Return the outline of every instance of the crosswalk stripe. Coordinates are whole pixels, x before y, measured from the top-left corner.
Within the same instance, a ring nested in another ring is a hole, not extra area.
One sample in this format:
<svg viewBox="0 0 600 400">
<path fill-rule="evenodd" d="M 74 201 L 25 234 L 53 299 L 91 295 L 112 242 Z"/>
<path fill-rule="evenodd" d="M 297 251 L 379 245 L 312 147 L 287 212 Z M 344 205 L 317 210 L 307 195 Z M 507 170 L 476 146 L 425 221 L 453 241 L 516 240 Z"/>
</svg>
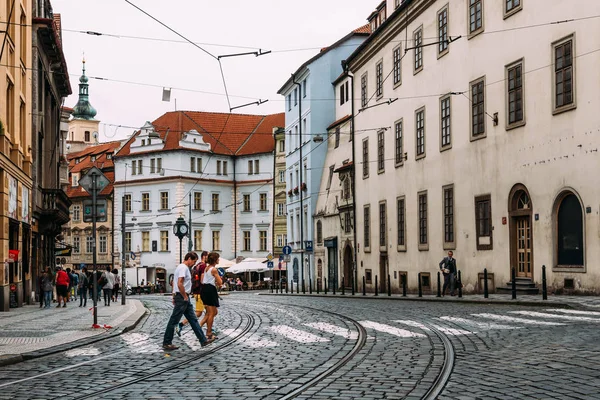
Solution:
<svg viewBox="0 0 600 400">
<path fill-rule="evenodd" d="M 255 348 L 266 348 L 277 347 L 279 343 L 266 339 L 262 338 L 258 338 L 254 336 L 250 336 L 252 337 L 245 338 L 240 342 L 248 347 Z M 224 329 L 219 336 L 237 337 L 243 333 L 243 329 Z"/>
<path fill-rule="evenodd" d="M 481 313 L 479 314 L 470 314 L 473 316 L 484 318 L 491 319 L 499 321 L 508 322 L 520 323 L 530 325 L 543 325 L 552 326 L 565 325 L 559 322 L 541 321 L 515 317 L 495 314 L 485 313 Z"/>
<path fill-rule="evenodd" d="M 439 318 L 439 319 L 451 322 L 474 326 L 481 329 L 495 329 L 504 330 L 519 329 L 519 327 L 512 326 L 492 323 L 486 322 L 479 322 L 464 318 L 460 318 L 448 316 L 443 316 Z"/>
<path fill-rule="evenodd" d="M 473 334 L 474 332 L 469 331 L 460 329 L 443 327 L 437 325 L 433 325 L 433 329 L 434 328 L 440 331 L 445 334 L 456 336 Z M 421 323 L 415 321 L 405 320 L 395 320 L 395 322 L 421 329 L 425 331 L 431 331 L 431 329 L 425 325 Z"/>
<path fill-rule="evenodd" d="M 91 346 L 89 347 L 77 348 L 66 351 L 65 352 L 65 357 L 71 358 L 75 357 L 84 356 L 95 356 L 101 354 L 100 349 Z"/>
<path fill-rule="evenodd" d="M 279 325 L 270 327 L 272 331 L 285 337 L 288 339 L 302 343 L 310 343 L 325 342 L 329 342 L 330 340 L 313 334 L 284 325 Z"/>
<path fill-rule="evenodd" d="M 347 339 L 351 339 L 356 340 L 358 337 L 358 333 L 351 331 L 348 329 L 339 327 L 335 325 L 322 322 L 317 322 L 313 323 L 308 323 L 304 324 L 304 325 L 314 329 L 333 334 L 334 335 L 341 336 Z"/>
<path fill-rule="evenodd" d="M 160 352 L 162 349 L 158 344 L 150 342 L 149 339 L 149 335 L 140 333 L 126 333 L 121 336 L 122 340 L 136 353 L 153 353 Z"/>
<path fill-rule="evenodd" d="M 399 328 L 392 326 L 371 321 L 360 321 L 359 323 L 366 328 L 372 329 L 381 332 L 387 333 L 396 336 L 404 338 L 413 337 L 426 337 L 426 335 Z"/>
<path fill-rule="evenodd" d="M 545 311 L 562 313 L 580 315 L 600 316 L 600 312 L 590 311 L 577 310 L 567 309 L 546 309 Z"/>
<path fill-rule="evenodd" d="M 568 320 L 573 321 L 583 321 L 596 322 L 600 322 L 600 319 L 596 318 L 578 316 L 568 315 L 561 315 L 546 313 L 530 311 L 510 311 L 513 313 L 523 315 L 527 315 L 533 317 L 543 318 L 560 319 Z"/>
</svg>

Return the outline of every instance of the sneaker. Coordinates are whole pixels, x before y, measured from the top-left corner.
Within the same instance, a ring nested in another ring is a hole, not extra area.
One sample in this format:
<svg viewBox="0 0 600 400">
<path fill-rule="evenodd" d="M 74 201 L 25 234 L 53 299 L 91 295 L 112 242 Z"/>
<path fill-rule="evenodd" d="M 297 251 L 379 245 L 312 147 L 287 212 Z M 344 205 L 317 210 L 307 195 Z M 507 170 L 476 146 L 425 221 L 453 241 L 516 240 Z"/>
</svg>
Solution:
<svg viewBox="0 0 600 400">
<path fill-rule="evenodd" d="M 164 345 L 161 347 L 165 350 L 175 350 L 179 348 L 179 347 L 172 344 L 167 344 L 169 345 Z"/>
<path fill-rule="evenodd" d="M 184 324 L 180 322 L 175 328 L 175 332 L 180 338 L 181 336 L 181 332 L 183 328 Z"/>
<path fill-rule="evenodd" d="M 206 342 L 201 342 L 201 347 L 204 347 L 209 345 L 213 342 L 214 342 L 215 339 L 214 338 L 210 338 L 205 341 Z"/>
</svg>

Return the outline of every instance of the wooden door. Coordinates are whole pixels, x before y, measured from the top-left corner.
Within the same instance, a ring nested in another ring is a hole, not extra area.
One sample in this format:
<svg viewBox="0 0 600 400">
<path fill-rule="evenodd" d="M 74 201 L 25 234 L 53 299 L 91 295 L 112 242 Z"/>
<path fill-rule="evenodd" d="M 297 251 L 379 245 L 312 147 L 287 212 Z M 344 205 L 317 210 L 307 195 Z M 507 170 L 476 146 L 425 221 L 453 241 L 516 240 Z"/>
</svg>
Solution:
<svg viewBox="0 0 600 400">
<path fill-rule="evenodd" d="M 521 277 L 532 278 L 532 252 L 531 229 L 530 217 L 520 217 L 516 219 L 517 268 L 517 277 Z"/>
</svg>

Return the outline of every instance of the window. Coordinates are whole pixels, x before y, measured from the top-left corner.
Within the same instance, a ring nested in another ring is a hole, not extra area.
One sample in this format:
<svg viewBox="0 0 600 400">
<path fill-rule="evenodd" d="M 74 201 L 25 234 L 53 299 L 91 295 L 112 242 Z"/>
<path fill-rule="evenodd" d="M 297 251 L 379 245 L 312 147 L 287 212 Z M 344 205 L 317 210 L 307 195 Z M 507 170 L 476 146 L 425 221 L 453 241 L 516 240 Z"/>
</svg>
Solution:
<svg viewBox="0 0 600 400">
<path fill-rule="evenodd" d="M 198 157 L 196 160 L 196 165 L 197 163 L 196 169 L 197 173 L 201 173 L 203 172 L 202 165 L 202 158 Z"/>
<path fill-rule="evenodd" d="M 150 194 L 148 193 L 142 193 L 142 200 L 141 211 L 150 211 Z"/>
<path fill-rule="evenodd" d="M 448 52 L 449 41 L 448 40 L 448 6 L 446 6 L 441 10 L 439 11 L 437 16 L 438 18 L 437 24 L 438 32 L 438 58 L 444 55 Z"/>
<path fill-rule="evenodd" d="M 303 80 L 302 85 L 302 97 L 305 98 L 307 94 L 307 84 L 306 80 L 307 79 Z"/>
<path fill-rule="evenodd" d="M 284 153 L 285 151 L 285 140 L 280 140 L 279 143 L 279 152 Z"/>
<path fill-rule="evenodd" d="M 160 251 L 169 251 L 169 247 L 168 236 L 169 232 L 167 231 L 160 231 L 160 235 L 161 249 Z"/>
<path fill-rule="evenodd" d="M 285 170 L 279 170 L 279 182 L 281 183 L 285 183 Z"/>
<path fill-rule="evenodd" d="M 263 231 L 259 231 L 259 245 L 260 243 L 259 251 L 267 251 L 267 231 L 261 230 Z"/>
<path fill-rule="evenodd" d="M 138 175 L 141 175 L 142 173 L 142 160 L 138 160 Z"/>
<path fill-rule="evenodd" d="M 285 204 L 283 203 L 277 203 L 277 216 L 285 216 Z"/>
<path fill-rule="evenodd" d="M 127 212 L 132 212 L 132 198 L 131 194 L 127 194 L 124 196 L 125 210 Z"/>
<path fill-rule="evenodd" d="M 346 200 L 350 199 L 352 194 L 351 191 L 351 179 L 349 174 L 345 174 L 340 176 L 340 180 L 341 178 L 343 182 L 342 189 L 342 199 Z"/>
<path fill-rule="evenodd" d="M 291 242 L 294 242 L 295 233 L 294 216 L 292 216 L 294 215 L 290 216 L 290 228 L 289 235 L 290 233 Z"/>
<path fill-rule="evenodd" d="M 143 231 L 142 234 L 142 251 L 145 252 L 149 252 L 150 250 L 150 232 L 146 231 Z"/>
<path fill-rule="evenodd" d="M 228 175 L 228 163 L 227 161 L 223 161 L 223 175 Z"/>
<path fill-rule="evenodd" d="M 259 170 L 260 172 L 259 164 L 259 160 L 255 160 L 254 163 L 254 174 L 258 174 L 260 173 Z"/>
<path fill-rule="evenodd" d="M 379 203 L 379 242 L 380 250 L 385 251 L 387 247 L 387 229 L 386 225 L 387 217 L 386 203 L 387 202 L 383 201 Z"/>
<path fill-rule="evenodd" d="M 137 162 L 138 161 L 134 160 L 132 162 L 132 175 L 136 175 L 137 173 Z"/>
<path fill-rule="evenodd" d="M 76 254 L 80 254 L 80 237 L 78 236 L 73 236 L 73 253 Z"/>
<path fill-rule="evenodd" d="M 337 127 L 335 131 L 335 141 L 334 148 L 338 148 L 339 147 L 340 139 L 340 127 Z"/>
<path fill-rule="evenodd" d="M 195 157 L 191 157 L 190 160 L 190 172 L 196 172 L 196 159 Z"/>
<path fill-rule="evenodd" d="M 584 247 L 583 234 L 584 230 L 583 221 L 583 211 L 580 203 L 577 197 L 573 193 L 567 192 L 560 202 L 558 209 L 557 221 L 558 225 L 557 230 L 557 262 L 559 266 L 584 266 Z"/>
<path fill-rule="evenodd" d="M 419 230 L 419 250 L 428 250 L 428 231 L 427 208 L 427 192 L 422 192 L 418 194 L 418 208 Z"/>
<path fill-rule="evenodd" d="M 291 106 L 292 108 L 291 101 L 291 94 L 288 94 L 287 97 L 288 110 L 289 111 L 291 111 Z"/>
<path fill-rule="evenodd" d="M 7 79 L 6 100 L 6 117 L 7 115 L 6 122 L 6 132 L 15 135 L 14 114 L 15 110 L 14 109 L 14 86 L 13 82 L 9 79 Z"/>
<path fill-rule="evenodd" d="M 212 231 L 212 239 L 213 251 L 219 251 L 220 249 L 220 231 Z"/>
<path fill-rule="evenodd" d="M 276 238 L 277 242 L 275 243 L 277 243 L 277 247 L 283 247 L 284 239 L 284 235 L 277 235 L 277 240 Z"/>
<path fill-rule="evenodd" d="M 76 173 L 72 175 L 72 187 L 76 187 L 79 186 L 79 174 Z"/>
<path fill-rule="evenodd" d="M 81 205 L 74 205 L 72 209 L 73 211 L 73 221 L 75 222 L 79 222 L 81 217 L 80 216 Z"/>
<path fill-rule="evenodd" d="M 384 152 L 385 148 L 384 141 L 384 136 L 385 132 L 386 131 L 382 130 L 378 132 L 378 148 L 377 159 L 378 173 L 383 173 L 385 169 Z"/>
<path fill-rule="evenodd" d="M 167 210 L 169 207 L 169 193 L 167 192 L 160 192 L 160 197 L 161 205 L 160 209 L 163 210 Z"/>
<path fill-rule="evenodd" d="M 219 211 L 219 194 L 215 193 L 213 193 L 212 196 L 212 211 Z"/>
<path fill-rule="evenodd" d="M 400 45 L 393 49 L 393 79 L 394 87 L 401 84 L 401 59 L 402 61 L 401 45 Z"/>
<path fill-rule="evenodd" d="M 444 249 L 454 248 L 455 237 L 454 220 L 454 200 L 453 185 L 450 185 L 443 187 L 443 204 L 444 226 Z"/>
<path fill-rule="evenodd" d="M 99 238 L 99 253 L 104 254 L 108 253 L 107 252 L 107 236 L 105 235 L 100 235 Z"/>
<path fill-rule="evenodd" d="M 331 186 L 333 176 L 335 167 L 335 165 L 331 165 L 329 168 L 329 175 L 327 183 L 326 190 L 329 190 Z"/>
<path fill-rule="evenodd" d="M 194 192 L 194 210 L 202 210 L 202 193 L 200 192 Z"/>
<path fill-rule="evenodd" d="M 491 197 L 489 194 L 484 196 L 480 196 L 475 198 L 476 228 L 477 250 L 492 250 L 493 248 L 491 221 Z"/>
<path fill-rule="evenodd" d="M 163 173 L 162 166 L 162 158 L 158 158 L 156 159 L 157 167 L 157 172 L 160 173 L 158 174 Z"/>
<path fill-rule="evenodd" d="M 321 245 L 323 242 L 323 240 L 322 223 L 319 219 L 316 224 L 316 240 L 318 245 Z"/>
<path fill-rule="evenodd" d="M 298 90 L 296 87 L 294 90 L 294 105 L 297 105 L 298 103 Z"/>
<path fill-rule="evenodd" d="M 395 122 L 394 128 L 395 130 L 395 163 L 396 167 L 401 166 L 404 160 L 403 149 L 403 119 Z"/>
<path fill-rule="evenodd" d="M 366 252 L 370 252 L 370 206 L 365 204 L 364 209 L 364 251 Z"/>
<path fill-rule="evenodd" d="M 423 68 L 423 50 L 422 43 L 423 37 L 422 35 L 423 31 L 421 26 L 413 33 L 414 53 L 414 74 L 420 72 Z"/>
<path fill-rule="evenodd" d="M 485 80 L 483 78 L 471 83 L 471 140 L 481 137 L 485 137 L 485 130 L 486 126 L 485 115 Z"/>
<path fill-rule="evenodd" d="M 352 227 L 351 216 L 350 212 L 346 212 L 344 215 L 344 233 L 349 234 L 347 233 L 351 233 Z"/>
<path fill-rule="evenodd" d="M 260 207 L 260 211 L 267 211 L 267 194 L 265 193 L 260 193 L 259 198 Z"/>
<path fill-rule="evenodd" d="M 250 195 L 248 194 L 244 194 L 243 197 L 243 210 L 244 212 L 248 212 L 251 211 L 250 200 Z"/>
<path fill-rule="evenodd" d="M 451 147 L 451 96 L 447 96 L 440 99 L 440 150 L 444 150 Z"/>
<path fill-rule="evenodd" d="M 469 0 L 469 37 L 472 37 L 479 33 L 483 31 L 483 0 Z"/>
<path fill-rule="evenodd" d="M 381 59 L 376 65 L 376 95 L 378 99 L 382 97 L 383 95 L 383 62 Z"/>
<path fill-rule="evenodd" d="M 151 159 L 150 160 L 150 173 L 154 173 L 156 172 L 155 165 L 155 159 L 153 158 Z"/>
<path fill-rule="evenodd" d="M 194 230 L 194 250 L 197 251 L 202 251 L 202 230 Z"/>
<path fill-rule="evenodd" d="M 425 108 L 420 108 L 422 109 L 417 110 L 415 114 L 416 132 L 416 158 L 417 160 L 425 157 Z"/>
<path fill-rule="evenodd" d="M 339 92 L 340 98 L 340 105 L 343 105 L 345 102 L 345 88 L 343 82 L 340 86 Z"/>
<path fill-rule="evenodd" d="M 125 232 L 125 245 L 124 250 L 127 256 L 129 256 L 129 254 L 132 250 L 132 233 L 130 232 Z"/>
<path fill-rule="evenodd" d="M 367 81 L 368 77 L 367 73 L 364 73 L 361 77 L 361 105 L 363 108 L 367 106 L 368 102 L 368 88 Z"/>
<path fill-rule="evenodd" d="M 218 175 L 222 175 L 221 163 L 223 163 L 219 160 L 217 160 L 216 165 L 217 172 L 215 173 Z"/>
<path fill-rule="evenodd" d="M 405 200 L 404 196 L 397 198 L 397 246 L 399 251 L 406 250 L 406 215 Z"/>
<path fill-rule="evenodd" d="M 248 162 L 248 175 L 252 175 L 253 173 L 253 162 L 254 161 L 250 160 Z"/>
<path fill-rule="evenodd" d="M 504 14 L 504 18 L 507 18 L 522 9 L 522 1 L 520 0 L 503 0 L 505 1 Z"/>
<path fill-rule="evenodd" d="M 523 92 L 524 88 L 523 81 L 523 61 L 521 60 L 506 67 L 507 99 L 507 128 L 511 127 L 522 126 L 525 121 L 524 114 L 524 109 Z"/>
<path fill-rule="evenodd" d="M 89 142 L 90 140 L 90 131 L 85 131 L 84 134 L 84 140 L 85 142 Z"/>
<path fill-rule="evenodd" d="M 575 48 L 574 37 L 572 34 L 570 37 L 563 39 L 554 45 L 554 113 L 556 113 L 574 108 L 575 106 L 575 81 L 574 68 L 575 60 L 573 56 Z"/>
<path fill-rule="evenodd" d="M 86 239 L 86 253 L 90 254 L 93 253 L 94 249 L 94 238 L 91 236 L 87 236 Z"/>
<path fill-rule="evenodd" d="M 243 251 L 251 251 L 251 232 L 249 231 L 243 231 Z"/>
<path fill-rule="evenodd" d="M 368 178 L 369 174 L 369 161 L 368 142 L 368 138 L 364 138 L 362 144 L 363 164 L 363 179 Z"/>
</svg>

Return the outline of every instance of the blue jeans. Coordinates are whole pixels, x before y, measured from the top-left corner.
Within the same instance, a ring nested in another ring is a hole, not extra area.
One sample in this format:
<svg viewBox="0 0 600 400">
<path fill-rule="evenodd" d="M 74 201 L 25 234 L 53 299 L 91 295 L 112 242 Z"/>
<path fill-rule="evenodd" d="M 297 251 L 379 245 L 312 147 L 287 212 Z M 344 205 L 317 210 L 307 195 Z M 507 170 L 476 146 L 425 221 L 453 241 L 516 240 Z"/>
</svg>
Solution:
<svg viewBox="0 0 600 400">
<path fill-rule="evenodd" d="M 454 296 L 455 288 L 455 275 L 454 273 L 450 273 L 448 274 L 443 274 L 444 276 L 444 282 L 442 292 L 443 296 L 444 294 L 445 296 L 446 290 L 450 285 L 450 294 Z"/>
<path fill-rule="evenodd" d="M 80 296 L 80 306 L 86 306 L 87 302 L 87 295 L 88 289 L 86 288 L 81 288 L 79 289 L 78 289 Z"/>
<path fill-rule="evenodd" d="M 199 324 L 197 317 L 196 317 L 194 308 L 190 301 L 190 297 L 188 295 L 188 301 L 184 300 L 181 294 L 177 293 L 174 298 L 174 309 L 168 323 L 164 336 L 163 345 L 171 345 L 173 340 L 175 327 L 180 321 L 182 316 L 185 316 L 196 336 L 201 343 L 205 343 L 207 339 Z"/>
<path fill-rule="evenodd" d="M 45 307 L 48 308 L 51 306 L 52 300 L 52 291 L 44 291 L 44 299 Z"/>
</svg>

